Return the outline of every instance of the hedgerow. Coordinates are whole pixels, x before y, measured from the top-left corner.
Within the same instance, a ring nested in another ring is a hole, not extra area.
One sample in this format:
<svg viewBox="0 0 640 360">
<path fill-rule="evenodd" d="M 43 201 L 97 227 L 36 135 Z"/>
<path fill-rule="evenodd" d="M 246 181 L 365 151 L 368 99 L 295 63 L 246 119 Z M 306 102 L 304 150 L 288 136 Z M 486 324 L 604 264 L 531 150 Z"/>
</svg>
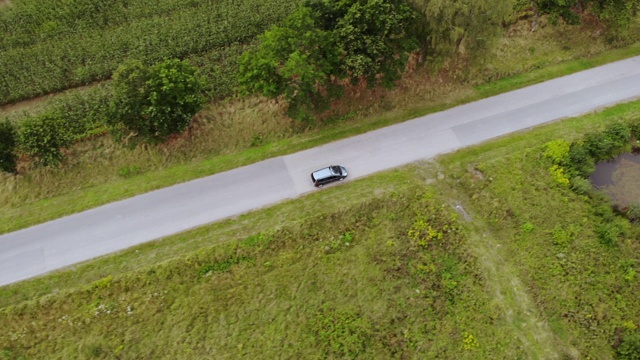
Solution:
<svg viewBox="0 0 640 360">
<path fill-rule="evenodd" d="M 26 154 L 34 157 L 41 164 L 47 166 L 59 164 L 63 158 L 62 148 L 69 146 L 73 140 L 73 134 L 66 119 L 60 114 L 56 112 L 48 112 L 37 116 L 29 116 L 22 122 L 19 134 L 19 142 L 20 150 Z"/>
</svg>

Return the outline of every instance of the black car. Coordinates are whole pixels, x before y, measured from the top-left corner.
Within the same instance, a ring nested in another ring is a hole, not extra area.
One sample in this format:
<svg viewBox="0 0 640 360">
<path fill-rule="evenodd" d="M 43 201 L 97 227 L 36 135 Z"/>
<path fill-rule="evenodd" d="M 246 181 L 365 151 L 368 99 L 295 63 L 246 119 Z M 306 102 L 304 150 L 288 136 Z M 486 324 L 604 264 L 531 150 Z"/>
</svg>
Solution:
<svg viewBox="0 0 640 360">
<path fill-rule="evenodd" d="M 338 165 L 332 165 L 325 168 L 315 171 L 311 173 L 311 179 L 315 187 L 322 187 L 323 185 L 331 182 L 344 180 L 347 176 L 347 171 L 345 167 Z"/>
</svg>

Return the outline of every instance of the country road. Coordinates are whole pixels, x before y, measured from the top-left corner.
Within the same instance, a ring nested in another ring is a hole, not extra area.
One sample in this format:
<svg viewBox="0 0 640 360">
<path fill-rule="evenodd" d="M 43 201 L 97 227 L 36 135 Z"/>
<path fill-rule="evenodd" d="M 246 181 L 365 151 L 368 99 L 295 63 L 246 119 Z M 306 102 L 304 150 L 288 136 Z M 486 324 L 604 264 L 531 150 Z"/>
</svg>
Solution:
<svg viewBox="0 0 640 360">
<path fill-rule="evenodd" d="M 148 193 L 18 231 L 0 236 L 0 286 L 32 277 L 79 262 L 282 201 L 315 191 L 308 175 L 312 171 L 330 164 L 342 164 L 350 171 L 347 181 L 482 142 L 495 137 L 640 97 L 640 57 L 635 57 L 443 111 L 297 153 L 271 159 L 240 168 Z"/>
</svg>

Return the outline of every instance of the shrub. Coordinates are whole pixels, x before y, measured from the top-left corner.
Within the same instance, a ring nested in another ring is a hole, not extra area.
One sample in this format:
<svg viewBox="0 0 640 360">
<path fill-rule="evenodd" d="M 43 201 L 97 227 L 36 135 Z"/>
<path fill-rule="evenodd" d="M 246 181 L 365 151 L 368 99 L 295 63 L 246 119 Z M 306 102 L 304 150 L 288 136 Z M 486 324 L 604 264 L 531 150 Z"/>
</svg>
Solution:
<svg viewBox="0 0 640 360">
<path fill-rule="evenodd" d="M 545 145 L 544 157 L 551 159 L 554 164 L 561 165 L 563 166 L 569 163 L 570 159 L 569 153 L 570 149 L 570 145 L 567 141 L 563 140 L 556 140 L 548 142 Z"/>
<path fill-rule="evenodd" d="M 627 332 L 623 338 L 620 344 L 616 350 L 617 358 L 623 360 L 640 360 L 640 332 L 638 331 Z"/>
<path fill-rule="evenodd" d="M 629 123 L 630 134 L 633 139 L 637 141 L 640 140 L 640 118 L 632 120 Z"/>
<path fill-rule="evenodd" d="M 627 217 L 632 221 L 639 221 L 640 219 L 640 202 L 633 202 L 629 207 L 626 212 Z"/>
<path fill-rule="evenodd" d="M 36 157 L 41 164 L 47 166 L 54 166 L 59 164 L 63 158 L 63 154 L 61 149 L 70 145 L 73 139 L 73 135 L 67 122 L 61 115 L 55 112 L 50 112 L 37 116 L 29 116 L 22 122 L 18 137 L 20 149 L 29 155 Z"/>
<path fill-rule="evenodd" d="M 601 223 L 597 225 L 595 231 L 597 235 L 599 240 L 603 245 L 610 246 L 614 246 L 618 244 L 619 237 L 624 234 L 624 230 L 621 225 L 615 222 L 607 222 L 605 223 Z"/>
<path fill-rule="evenodd" d="M 584 145 L 592 158 L 596 161 L 610 158 L 625 150 L 629 146 L 630 138 L 630 129 L 626 124 L 622 123 L 611 124 L 605 131 L 588 134 L 585 138 Z"/>
<path fill-rule="evenodd" d="M 570 181 L 571 185 L 571 189 L 577 194 L 586 196 L 590 194 L 592 190 L 592 186 L 589 180 L 584 178 L 580 176 L 576 176 L 572 178 L 571 179 Z"/>
<path fill-rule="evenodd" d="M 553 165 L 549 170 L 550 173 L 555 182 L 564 187 L 568 187 L 570 184 L 570 182 L 568 178 L 564 168 L 558 165 Z"/>
<path fill-rule="evenodd" d="M 589 177 L 595 169 L 595 161 L 582 141 L 572 143 L 569 151 L 570 165 L 571 172 L 575 175 L 585 178 Z"/>
<path fill-rule="evenodd" d="M 52 111 L 62 115 L 65 119 L 69 130 L 72 134 L 75 141 L 92 135 L 102 133 L 106 131 L 107 119 L 109 115 L 109 103 L 112 97 L 111 87 L 107 84 L 100 84 L 84 91 L 74 91 L 55 98 L 50 107 Z"/>
<path fill-rule="evenodd" d="M 622 122 L 618 122 L 610 125 L 604 132 L 605 136 L 614 144 L 618 147 L 618 149 L 626 148 L 630 141 L 630 127 L 626 123 Z"/>
<path fill-rule="evenodd" d="M 16 146 L 17 131 L 15 125 L 11 122 L 7 120 L 0 122 L 0 171 L 11 173 L 16 173 L 17 158 L 15 150 Z"/>
<path fill-rule="evenodd" d="M 160 142 L 165 140 L 169 135 L 179 133 L 185 130 L 191 119 L 201 108 L 204 103 L 204 99 L 201 93 L 202 81 L 194 67 L 183 61 L 173 59 L 161 62 L 150 67 L 144 65 L 138 61 L 129 61 L 118 68 L 113 77 L 113 99 L 111 103 L 111 110 L 110 123 L 118 130 L 126 129 L 142 140 L 150 142 Z"/>
</svg>

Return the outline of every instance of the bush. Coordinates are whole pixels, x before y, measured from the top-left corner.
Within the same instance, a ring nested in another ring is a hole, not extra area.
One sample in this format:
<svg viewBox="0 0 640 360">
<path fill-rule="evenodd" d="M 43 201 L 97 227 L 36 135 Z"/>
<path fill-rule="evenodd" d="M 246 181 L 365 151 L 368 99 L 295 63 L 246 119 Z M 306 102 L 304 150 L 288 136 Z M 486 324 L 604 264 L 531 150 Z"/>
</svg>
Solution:
<svg viewBox="0 0 640 360">
<path fill-rule="evenodd" d="M 589 134 L 585 137 L 584 144 L 590 156 L 596 161 L 598 161 L 611 158 L 628 148 L 630 141 L 630 129 L 626 124 L 622 123 L 611 124 L 605 131 Z"/>
<path fill-rule="evenodd" d="M 563 187 L 569 187 L 570 183 L 566 173 L 565 172 L 564 168 L 558 165 L 553 165 L 553 166 L 549 168 L 549 172 L 556 183 L 562 186 Z"/>
<path fill-rule="evenodd" d="M 629 125 L 630 133 L 632 138 L 637 141 L 640 140 L 640 118 L 629 121 Z"/>
<path fill-rule="evenodd" d="M 64 117 L 74 140 L 79 140 L 98 133 L 102 133 L 106 131 L 106 125 L 109 114 L 109 103 L 112 97 L 111 87 L 107 84 L 100 84 L 84 91 L 76 91 L 68 93 L 56 98 L 51 104 L 50 109 Z"/>
<path fill-rule="evenodd" d="M 596 227 L 595 231 L 599 239 L 602 244 L 610 247 L 618 245 L 619 237 L 625 235 L 625 229 L 617 222 L 600 222 Z"/>
<path fill-rule="evenodd" d="M 16 173 L 17 159 L 15 151 L 16 145 L 17 131 L 15 125 L 11 122 L 7 120 L 0 122 L 0 171 L 11 173 Z"/>
<path fill-rule="evenodd" d="M 595 162 L 593 158 L 582 141 L 572 143 L 569 151 L 570 165 L 570 171 L 573 175 L 582 177 L 587 179 L 595 170 Z"/>
<path fill-rule="evenodd" d="M 640 360 L 640 332 L 636 331 L 632 331 L 634 332 L 629 332 L 623 337 L 622 341 L 616 350 L 617 358 L 623 360 Z"/>
<path fill-rule="evenodd" d="M 183 61 L 174 59 L 164 61 L 149 67 L 138 61 L 129 61 L 118 68 L 113 77 L 113 95 L 109 121 L 116 131 L 124 129 L 129 131 L 142 140 L 150 142 L 160 142 L 165 140 L 169 135 L 179 133 L 185 130 L 193 116 L 201 109 L 204 103 L 204 99 L 201 93 L 202 81 L 194 67 Z"/>
<path fill-rule="evenodd" d="M 61 149 L 70 145 L 73 139 L 73 134 L 67 121 L 59 114 L 55 112 L 50 112 L 36 116 L 28 116 L 23 122 L 18 136 L 20 149 L 28 155 L 36 157 L 39 163 L 46 166 L 54 166 L 59 164 L 63 158 L 63 154 Z"/>
<path fill-rule="evenodd" d="M 635 202 L 631 204 L 627 210 L 626 214 L 630 221 L 640 221 L 640 202 Z"/>
<path fill-rule="evenodd" d="M 564 166 L 568 164 L 570 160 L 569 152 L 570 150 L 570 145 L 567 141 L 563 140 L 556 140 L 548 142 L 545 145 L 544 157 L 551 159 L 554 164 Z"/>
<path fill-rule="evenodd" d="M 570 182 L 571 184 L 571 188 L 576 194 L 583 195 L 587 196 L 591 194 L 592 188 L 592 186 L 589 180 L 584 178 L 580 176 L 576 176 L 572 178 L 571 178 Z"/>
</svg>

